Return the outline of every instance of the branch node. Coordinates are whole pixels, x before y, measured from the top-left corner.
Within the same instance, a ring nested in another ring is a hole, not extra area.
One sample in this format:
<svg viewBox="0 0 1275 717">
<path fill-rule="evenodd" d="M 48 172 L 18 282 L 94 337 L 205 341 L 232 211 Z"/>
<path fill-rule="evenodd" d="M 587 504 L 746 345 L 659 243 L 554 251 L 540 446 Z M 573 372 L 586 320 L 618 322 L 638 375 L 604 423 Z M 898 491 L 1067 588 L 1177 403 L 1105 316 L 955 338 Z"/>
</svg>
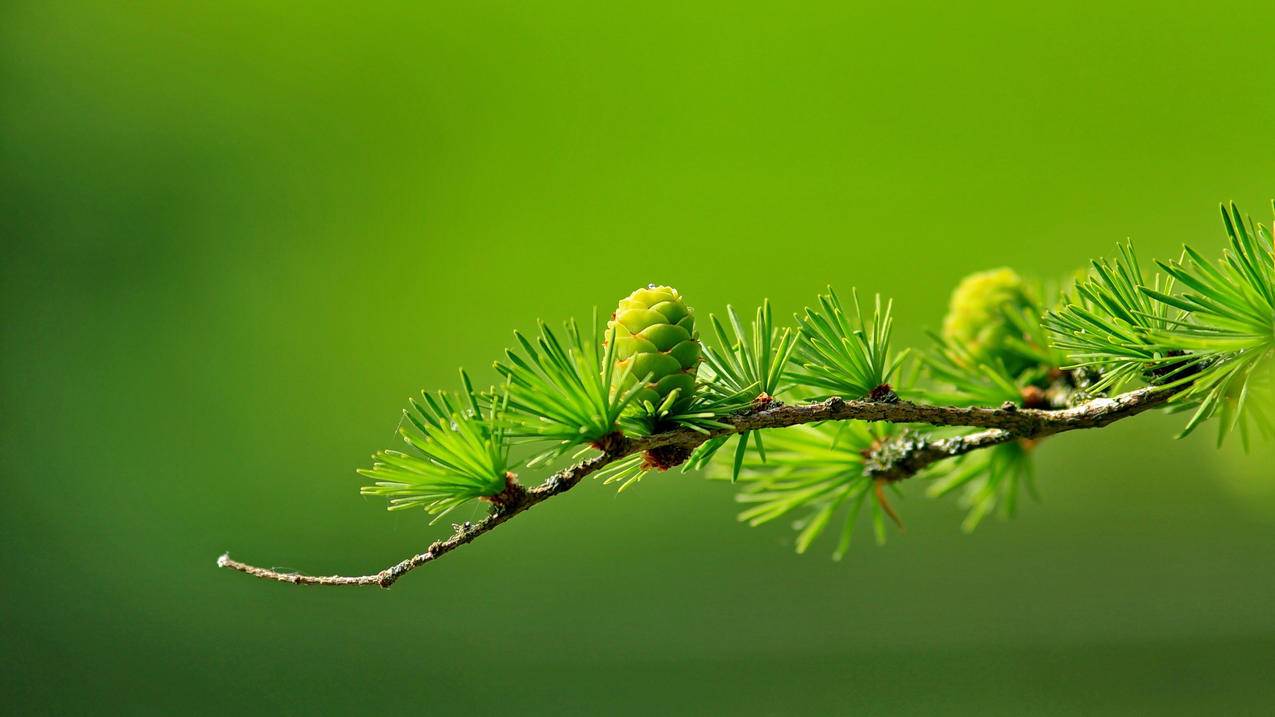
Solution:
<svg viewBox="0 0 1275 717">
<path fill-rule="evenodd" d="M 647 469 L 656 469 L 664 471 L 682 464 L 691 456 L 693 448 L 678 444 L 672 444 L 652 448 L 644 452 L 642 468 Z"/>
<path fill-rule="evenodd" d="M 591 443 L 593 448 L 607 454 L 614 454 L 622 452 L 626 439 L 620 431 L 616 431 L 595 440 Z"/>
<path fill-rule="evenodd" d="M 517 481 L 517 475 L 511 472 L 506 472 L 504 490 L 494 495 L 483 498 L 493 504 L 493 512 L 502 513 L 517 508 L 526 498 L 526 489 Z"/>
<path fill-rule="evenodd" d="M 888 383 L 883 383 L 873 388 L 868 394 L 867 399 L 873 402 L 894 404 L 899 402 L 900 398 Z"/>
</svg>

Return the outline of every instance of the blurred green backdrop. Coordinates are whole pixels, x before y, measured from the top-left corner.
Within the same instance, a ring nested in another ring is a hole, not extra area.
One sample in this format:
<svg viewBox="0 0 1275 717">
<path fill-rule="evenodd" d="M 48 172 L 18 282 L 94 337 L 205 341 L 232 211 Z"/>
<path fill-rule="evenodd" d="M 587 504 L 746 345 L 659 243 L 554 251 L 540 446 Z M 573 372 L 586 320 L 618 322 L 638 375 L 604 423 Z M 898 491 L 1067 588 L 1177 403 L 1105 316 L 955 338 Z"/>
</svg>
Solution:
<svg viewBox="0 0 1275 717">
<path fill-rule="evenodd" d="M 827 542 L 797 558 L 786 527 L 741 528 L 728 486 L 677 475 L 655 477 L 623 495 L 589 484 L 399 583 L 393 591 L 300 589 L 215 570 L 217 554 L 322 573 L 378 570 L 447 532 L 358 496 L 355 469 L 389 443 L 404 397 L 422 387 L 453 386 L 458 364 L 484 375 L 515 329 L 607 307 L 638 284 L 671 282 L 703 313 L 771 298 L 785 316 L 829 283 L 894 295 L 903 344 L 939 322 L 950 287 L 967 272 L 999 265 L 1057 278 L 1132 236 L 1146 255 L 1173 256 L 1182 240 L 1216 251 L 1222 239 L 1215 202 L 1234 198 L 1263 221 L 1275 186 L 1275 71 L 1270 42 L 1275 5 L 1217 2 L 1188 13 L 1162 3 L 1053 4 L 705 3 L 266 3 L 6 2 L 0 13 L 0 214 L 3 250 L 2 700 L 7 712 L 410 712 L 875 714 L 1264 713 L 1275 701 L 1275 451 L 1213 450 L 1210 434 L 1174 443 L 1175 418 L 1156 417 L 1052 440 L 1038 453 L 1044 501 L 964 538 L 958 508 L 908 490 L 908 533 L 833 564 Z"/>
</svg>

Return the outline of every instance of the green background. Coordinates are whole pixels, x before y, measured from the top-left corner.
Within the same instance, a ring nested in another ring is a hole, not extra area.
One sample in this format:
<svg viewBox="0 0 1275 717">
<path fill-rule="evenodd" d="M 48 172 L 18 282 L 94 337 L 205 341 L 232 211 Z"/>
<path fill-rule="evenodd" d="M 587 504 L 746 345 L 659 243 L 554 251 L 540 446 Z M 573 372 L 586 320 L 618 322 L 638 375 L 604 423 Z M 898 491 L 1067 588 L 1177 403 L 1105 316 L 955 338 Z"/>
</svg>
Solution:
<svg viewBox="0 0 1275 717">
<path fill-rule="evenodd" d="M 1132 236 L 1145 256 L 1173 257 L 1183 240 L 1215 253 L 1223 241 L 1215 203 L 1233 198 L 1264 223 L 1275 186 L 1275 5 L 1218 2 L 1184 13 L 1176 5 L 764 3 L 219 3 L 6 2 L 0 13 L 0 220 L 3 231 L 3 497 L 0 501 L 0 698 L 12 712 L 377 712 L 884 714 L 1267 713 L 1275 697 L 1275 451 L 1213 450 L 1211 434 L 1173 442 L 1177 418 L 1156 416 L 1048 441 L 1038 453 L 1043 503 L 1026 502 L 1018 519 L 959 534 L 960 510 L 906 485 L 908 531 L 879 550 L 864 539 L 841 564 L 829 560 L 830 540 L 798 558 L 786 526 L 741 527 L 728 485 L 676 474 L 654 477 L 622 495 L 591 482 L 385 590 L 292 588 L 214 569 L 217 554 L 318 573 L 377 571 L 447 532 L 357 493 L 355 469 L 388 444 L 406 396 L 422 387 L 453 387 L 458 364 L 485 379 L 513 329 L 588 313 L 651 281 L 676 285 L 703 314 L 770 298 L 785 317 L 829 283 L 895 296 L 899 341 L 917 346 L 941 318 L 949 290 L 966 272 L 1003 265 L 1057 279 Z"/>
</svg>

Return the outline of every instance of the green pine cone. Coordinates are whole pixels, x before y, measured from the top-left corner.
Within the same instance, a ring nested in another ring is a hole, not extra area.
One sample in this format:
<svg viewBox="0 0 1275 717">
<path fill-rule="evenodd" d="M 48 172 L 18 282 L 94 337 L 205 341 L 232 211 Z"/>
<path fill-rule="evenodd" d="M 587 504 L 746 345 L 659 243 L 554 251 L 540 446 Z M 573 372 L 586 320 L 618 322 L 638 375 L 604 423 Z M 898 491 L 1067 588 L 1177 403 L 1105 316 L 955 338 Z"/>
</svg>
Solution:
<svg viewBox="0 0 1275 717">
<path fill-rule="evenodd" d="M 695 376 L 700 357 L 700 347 L 694 327 L 694 314 L 674 287 L 652 285 L 639 289 L 620 301 L 607 327 L 616 330 L 615 360 L 617 369 L 630 368 L 621 390 L 627 390 L 646 377 L 646 383 L 636 396 L 638 403 L 648 402 L 657 408 L 676 388 L 681 390 L 673 406 L 675 411 L 689 403 L 695 389 Z"/>
<path fill-rule="evenodd" d="M 992 361 L 998 358 L 1004 361 L 1007 369 L 1015 375 L 1030 366 L 1030 361 L 1007 347 L 1006 340 L 1013 335 L 1014 329 L 1005 318 L 1005 310 L 1016 311 L 1034 306 L 1027 285 L 1020 276 L 1011 269 L 1003 268 L 972 274 L 964 278 L 953 292 L 943 326 L 943 338 L 951 344 L 964 347 L 976 361 Z"/>
</svg>

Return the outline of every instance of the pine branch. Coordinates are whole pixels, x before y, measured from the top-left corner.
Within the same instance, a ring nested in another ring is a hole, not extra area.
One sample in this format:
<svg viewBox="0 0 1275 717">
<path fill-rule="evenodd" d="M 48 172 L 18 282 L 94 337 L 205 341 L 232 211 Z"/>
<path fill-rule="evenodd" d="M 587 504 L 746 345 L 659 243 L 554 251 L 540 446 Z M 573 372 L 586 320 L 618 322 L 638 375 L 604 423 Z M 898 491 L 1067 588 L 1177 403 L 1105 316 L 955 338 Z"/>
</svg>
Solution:
<svg viewBox="0 0 1275 717">
<path fill-rule="evenodd" d="M 706 432 L 682 428 L 639 438 L 613 437 L 599 454 L 556 473 L 536 488 L 522 489 L 511 476 L 507 490 L 488 499 L 494 504 L 490 514 L 477 523 L 460 525 L 450 538 L 431 544 L 428 549 L 374 574 L 359 576 L 311 576 L 259 567 L 233 560 L 226 553 L 218 558 L 217 565 L 260 578 L 299 585 L 376 585 L 387 589 L 406 574 L 470 542 L 539 503 L 566 492 L 588 476 L 625 457 L 658 448 L 675 447 L 691 450 L 712 438 L 750 431 L 829 421 L 852 420 L 985 428 L 973 434 L 934 440 L 918 439 L 893 449 L 872 476 L 891 483 L 906 479 L 932 464 L 956 456 L 1019 439 L 1036 439 L 1073 430 L 1098 428 L 1162 405 L 1184 387 L 1170 388 L 1147 387 L 1108 398 L 1096 398 L 1065 410 L 1024 409 L 1008 403 L 999 408 L 938 406 L 898 401 L 849 401 L 834 397 L 818 403 L 786 405 L 770 400 L 742 414 L 721 419 L 725 427 Z"/>
</svg>

